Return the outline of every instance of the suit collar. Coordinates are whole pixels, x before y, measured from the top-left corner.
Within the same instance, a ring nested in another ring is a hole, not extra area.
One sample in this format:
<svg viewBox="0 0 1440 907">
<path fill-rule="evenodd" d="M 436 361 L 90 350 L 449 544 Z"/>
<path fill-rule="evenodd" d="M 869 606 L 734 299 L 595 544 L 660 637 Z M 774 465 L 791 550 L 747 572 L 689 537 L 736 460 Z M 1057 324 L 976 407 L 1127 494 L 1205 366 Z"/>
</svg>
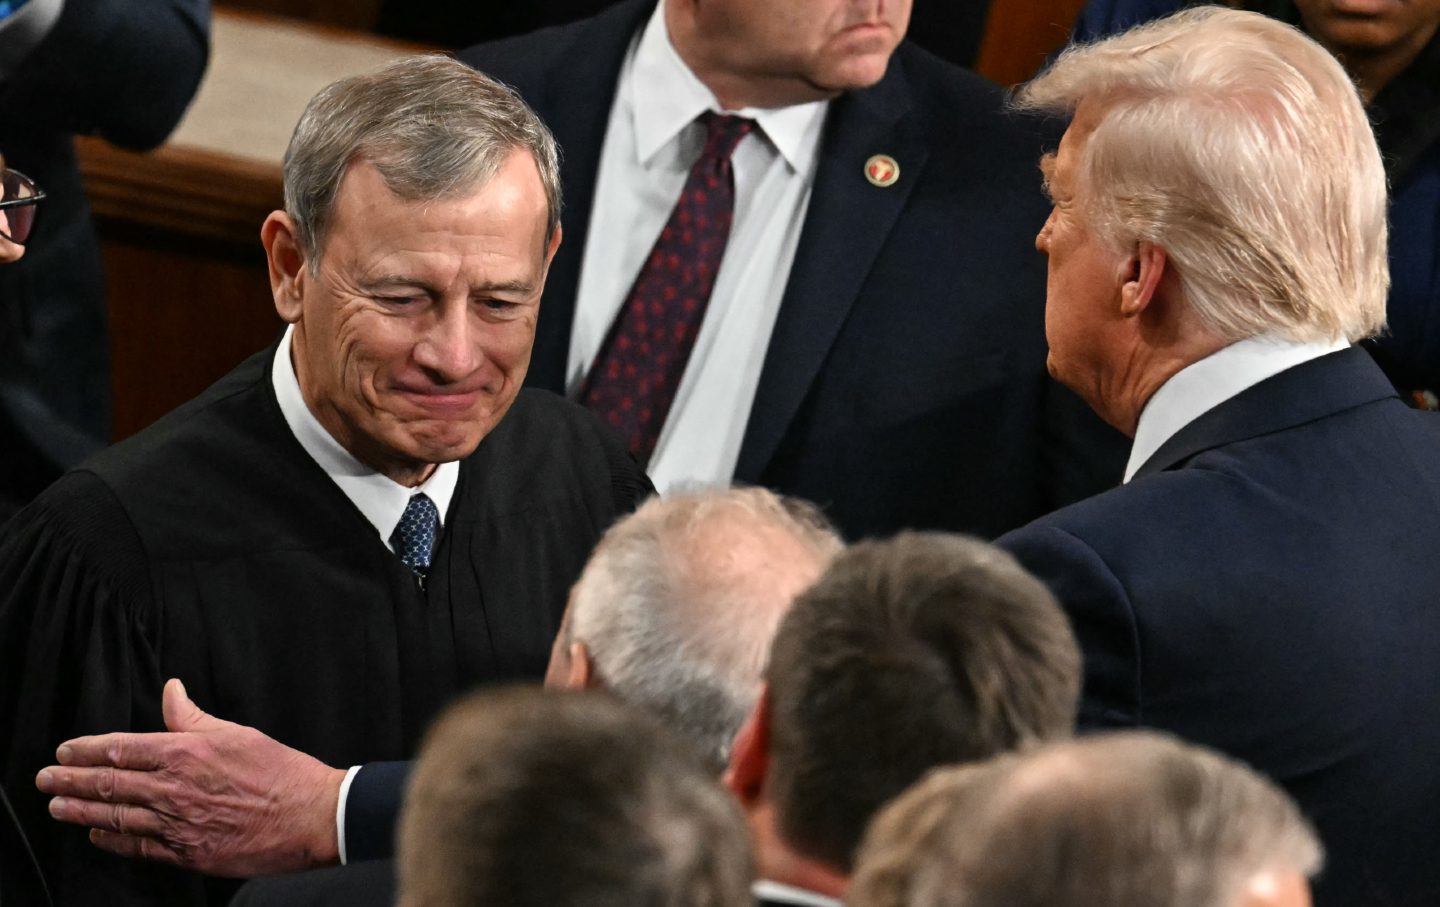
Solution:
<svg viewBox="0 0 1440 907">
<path fill-rule="evenodd" d="M 1135 479 L 1184 465 L 1189 460 L 1204 451 L 1302 425 L 1342 411 L 1395 396 L 1394 390 L 1365 350 L 1353 347 L 1296 365 L 1253 386 L 1195 419 L 1170 438 L 1135 474 Z"/>
<path fill-rule="evenodd" d="M 1170 437 L 1205 412 L 1266 379 L 1298 364 L 1349 347 L 1348 341 L 1298 342 L 1273 334 L 1246 338 L 1231 344 L 1187 366 L 1169 378 L 1146 402 L 1140 415 L 1123 481 L 1129 482 L 1136 472 Z"/>
<path fill-rule="evenodd" d="M 553 68 L 533 104 L 542 114 L 562 150 L 563 242 L 547 277 L 532 362 L 540 367 L 526 379 L 530 385 L 557 389 L 565 387 L 565 370 L 574 310 L 602 148 L 621 67 L 631 43 L 656 4 L 652 0 L 628 0 L 583 23 L 576 32 L 566 66 Z"/>
<path fill-rule="evenodd" d="M 884 78 L 872 88 L 847 94 L 832 102 L 821 142 L 815 182 L 801 235 L 765 361 L 735 473 L 738 481 L 758 482 L 815 379 L 890 232 L 918 182 L 930 150 L 913 112 L 914 100 L 902 60 L 908 45 L 901 43 Z M 867 161 L 875 154 L 889 154 L 899 164 L 900 179 L 887 189 L 872 185 L 865 176 Z"/>
</svg>

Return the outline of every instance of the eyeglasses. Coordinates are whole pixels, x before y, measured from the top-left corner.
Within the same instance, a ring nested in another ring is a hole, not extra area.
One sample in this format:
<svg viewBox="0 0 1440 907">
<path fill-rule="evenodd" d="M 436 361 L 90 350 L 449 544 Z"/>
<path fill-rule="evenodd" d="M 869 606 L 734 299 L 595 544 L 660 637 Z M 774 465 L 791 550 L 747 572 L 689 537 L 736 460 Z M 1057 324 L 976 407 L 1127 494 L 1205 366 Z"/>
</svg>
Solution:
<svg viewBox="0 0 1440 907">
<path fill-rule="evenodd" d="M 23 244 L 29 236 L 35 220 L 38 202 L 47 196 L 29 177 L 16 170 L 6 168 L 0 175 L 0 236 L 17 244 Z"/>
</svg>

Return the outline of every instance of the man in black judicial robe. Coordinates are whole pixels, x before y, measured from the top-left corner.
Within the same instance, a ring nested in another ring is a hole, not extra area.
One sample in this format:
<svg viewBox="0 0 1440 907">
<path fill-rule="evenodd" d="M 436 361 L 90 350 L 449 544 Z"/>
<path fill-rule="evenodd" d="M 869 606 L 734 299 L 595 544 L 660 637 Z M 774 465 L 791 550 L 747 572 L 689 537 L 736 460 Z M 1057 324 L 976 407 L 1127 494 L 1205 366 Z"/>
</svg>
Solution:
<svg viewBox="0 0 1440 907">
<path fill-rule="evenodd" d="M 163 729 L 159 693 L 167 677 L 182 678 L 195 702 L 315 756 L 302 769 L 334 803 L 346 765 L 409 756 L 428 721 L 456 693 L 479 683 L 541 676 L 569 588 L 603 529 L 651 489 L 624 447 L 589 413 L 553 395 L 521 389 L 546 267 L 559 241 L 554 143 L 541 123 L 508 91 L 452 60 L 414 57 L 322 91 L 303 116 L 286 158 L 287 211 L 272 214 L 262 230 L 277 308 L 291 326 L 278 346 L 247 361 L 195 400 L 61 479 L 5 527 L 0 545 L 0 766 L 58 904 L 223 904 L 236 884 L 108 853 L 90 844 L 84 829 L 51 821 L 33 780 L 60 742 L 81 733 Z M 335 846 L 333 821 L 306 842 L 313 857 Z M 34 903 L 34 891 L 2 890 L 4 903 Z M 0 885 L 19 884 L 5 853 Z M 146 854 L 175 863 L 185 854 Z"/>
</svg>

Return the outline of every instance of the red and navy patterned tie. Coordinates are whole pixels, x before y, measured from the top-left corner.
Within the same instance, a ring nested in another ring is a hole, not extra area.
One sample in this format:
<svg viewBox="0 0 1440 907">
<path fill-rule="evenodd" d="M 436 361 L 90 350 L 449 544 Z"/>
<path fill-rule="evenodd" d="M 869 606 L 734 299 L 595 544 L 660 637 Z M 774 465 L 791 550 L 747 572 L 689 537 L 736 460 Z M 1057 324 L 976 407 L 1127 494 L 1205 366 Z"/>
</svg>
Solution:
<svg viewBox="0 0 1440 907">
<path fill-rule="evenodd" d="M 728 240 L 734 211 L 734 185 L 731 156 L 738 143 L 756 127 L 753 120 L 707 112 L 698 119 L 708 129 L 704 150 L 692 168 L 673 211 L 655 243 L 600 350 L 581 389 L 579 399 L 616 429 L 642 466 L 650 459 L 690 357 Z"/>
</svg>

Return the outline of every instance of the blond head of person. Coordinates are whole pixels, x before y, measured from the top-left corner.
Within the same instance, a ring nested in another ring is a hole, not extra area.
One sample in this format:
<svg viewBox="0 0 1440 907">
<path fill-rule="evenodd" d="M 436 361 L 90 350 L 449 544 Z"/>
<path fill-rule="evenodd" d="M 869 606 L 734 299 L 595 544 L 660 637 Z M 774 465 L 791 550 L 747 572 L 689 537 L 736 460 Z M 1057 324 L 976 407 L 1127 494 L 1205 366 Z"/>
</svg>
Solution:
<svg viewBox="0 0 1440 907">
<path fill-rule="evenodd" d="M 1073 47 L 1017 94 L 1018 106 L 1074 116 L 1058 150 L 1041 164 L 1054 207 L 1036 242 L 1049 259 L 1046 324 L 1050 370 L 1114 426 L 1133 435 L 1144 404 L 1173 374 L 1237 341 L 1264 335 L 1288 342 L 1355 342 L 1382 330 L 1388 286 L 1385 177 L 1379 153 L 1358 93 L 1336 58 L 1296 29 L 1256 13 L 1207 6 L 1171 16 L 1098 43 Z"/>
</svg>

